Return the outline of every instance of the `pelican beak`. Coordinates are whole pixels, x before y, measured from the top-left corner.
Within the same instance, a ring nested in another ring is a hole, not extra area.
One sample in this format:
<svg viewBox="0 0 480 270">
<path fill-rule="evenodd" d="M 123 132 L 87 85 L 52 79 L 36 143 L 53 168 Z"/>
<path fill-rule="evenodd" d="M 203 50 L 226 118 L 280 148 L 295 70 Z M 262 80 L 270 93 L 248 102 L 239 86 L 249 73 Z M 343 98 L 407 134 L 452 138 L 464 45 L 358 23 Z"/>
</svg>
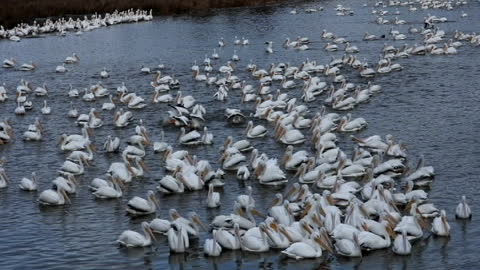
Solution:
<svg viewBox="0 0 480 270">
<path fill-rule="evenodd" d="M 152 195 L 153 201 L 157 207 L 158 208 L 160 208 L 160 202 L 156 197 L 155 195 Z"/>
<path fill-rule="evenodd" d="M 147 166 L 144 162 L 145 161 L 140 161 L 139 163 L 142 168 L 146 171 L 149 172 L 149 168 Z"/>
<path fill-rule="evenodd" d="M 310 234 L 314 233 L 313 232 L 313 229 L 309 226 L 311 225 L 306 224 L 302 224 L 303 229 L 309 233 Z"/>
<path fill-rule="evenodd" d="M 208 230 L 207 226 L 204 224 L 198 216 L 196 216 L 192 218 L 194 222 L 201 226 L 203 230 L 207 232 Z"/>
<path fill-rule="evenodd" d="M 333 255 L 334 251 L 333 248 L 331 246 L 328 242 L 329 241 L 325 241 L 320 237 L 316 237 L 314 240 L 324 249 L 330 253 L 332 253 Z"/>
<path fill-rule="evenodd" d="M 71 204 L 71 201 L 67 193 L 63 190 L 61 190 L 61 193 L 64 197 L 66 201 L 70 204 Z"/>
<path fill-rule="evenodd" d="M 324 222 L 321 220 L 317 214 L 314 214 L 312 217 L 312 219 L 315 223 L 321 227 L 325 226 L 324 225 Z"/>
<path fill-rule="evenodd" d="M 12 128 L 7 128 L 6 131 L 9 137 L 10 136 L 12 139 L 14 137 L 14 133 Z"/>
<path fill-rule="evenodd" d="M 258 210 L 254 208 L 252 210 L 251 208 L 251 213 L 262 218 L 266 218 L 267 216 Z"/>
<path fill-rule="evenodd" d="M 329 195 L 328 197 L 327 195 L 327 201 L 332 205 L 336 204 L 335 203 L 334 199 L 331 199 L 333 198 Z"/>
<path fill-rule="evenodd" d="M 90 136 L 93 136 L 93 129 L 92 129 L 88 127 L 86 127 L 87 134 Z"/>
<path fill-rule="evenodd" d="M 76 179 L 73 175 L 69 175 L 68 178 L 74 185 L 78 186 L 78 183 Z"/>
<path fill-rule="evenodd" d="M 283 227 L 279 227 L 279 231 L 286 236 L 288 240 L 292 243 L 295 242 L 291 236 Z"/>
<path fill-rule="evenodd" d="M 8 176 L 5 171 L 3 171 L 1 172 L 1 176 L 3 176 L 3 177 L 6 181 L 6 182 L 10 183 L 10 180 Z"/>
<path fill-rule="evenodd" d="M 147 229 L 147 231 L 154 241 L 158 241 L 157 240 L 153 232 L 149 226 Z"/>
<path fill-rule="evenodd" d="M 310 211 L 312 207 L 312 204 L 308 203 L 304 209 L 300 217 L 301 218 L 305 217 Z"/>
<path fill-rule="evenodd" d="M 390 225 L 387 225 L 386 228 L 387 233 L 388 233 L 391 238 L 395 239 L 396 235 L 394 231 Z"/>
</svg>

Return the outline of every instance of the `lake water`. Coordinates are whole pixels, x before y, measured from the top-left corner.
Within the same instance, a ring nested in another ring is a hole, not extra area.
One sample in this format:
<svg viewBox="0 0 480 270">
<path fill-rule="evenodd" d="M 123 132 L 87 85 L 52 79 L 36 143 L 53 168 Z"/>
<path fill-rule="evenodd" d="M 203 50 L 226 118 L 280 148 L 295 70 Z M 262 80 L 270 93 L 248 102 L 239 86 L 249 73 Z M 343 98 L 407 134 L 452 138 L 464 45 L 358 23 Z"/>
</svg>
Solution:
<svg viewBox="0 0 480 270">
<path fill-rule="evenodd" d="M 332 57 L 340 57 L 344 52 L 325 52 L 320 34 L 323 28 L 345 37 L 360 48 L 359 59 L 367 58 L 371 64 L 377 62 L 384 42 L 397 45 L 420 43 L 420 35 L 407 34 L 409 26 L 422 27 L 423 18 L 428 13 L 451 20 L 438 26 L 450 37 L 456 29 L 466 32 L 479 31 L 480 5 L 477 1 L 451 11 L 442 10 L 408 11 L 408 7 L 397 7 L 408 24 L 393 27 L 408 35 L 408 40 L 363 42 L 364 31 L 379 35 L 388 33 L 390 26 L 377 25 L 370 11 L 374 1 L 315 1 L 297 5 L 299 14 L 291 15 L 292 6 L 229 9 L 204 17 L 177 16 L 173 17 L 156 17 L 152 22 L 120 25 L 101 29 L 75 36 L 24 39 L 18 43 L 0 41 L 0 59 L 14 57 L 19 63 L 33 61 L 39 65 L 34 73 L 0 69 L 0 83 L 6 82 L 11 100 L 0 105 L 0 118 L 11 118 L 17 138 L 13 143 L 0 146 L 0 155 L 9 158 L 5 168 L 13 182 L 8 188 L 0 190 L 0 269 L 232 269 L 478 269 L 480 264 L 476 255 L 480 246 L 480 226 L 475 210 L 480 208 L 478 196 L 480 168 L 480 93 L 478 88 L 480 48 L 465 44 L 455 56 L 419 56 L 398 60 L 405 70 L 376 78 L 374 82 L 383 86 L 383 92 L 353 111 L 353 116 L 364 117 L 370 126 L 357 136 L 392 134 L 407 144 L 411 164 L 423 153 L 428 164 L 435 167 L 436 179 L 429 193 L 431 203 L 447 211 L 452 233 L 450 238 L 427 237 L 415 244 L 411 256 L 397 257 L 389 250 L 365 253 L 363 259 L 345 259 L 327 255 L 317 260 L 296 261 L 279 256 L 279 251 L 256 254 L 240 252 L 223 252 L 219 258 L 205 258 L 202 253 L 203 241 L 212 234 L 203 232 L 198 242 L 194 242 L 188 253 L 170 256 L 166 237 L 161 237 L 151 248 L 129 249 L 119 248 L 115 241 L 122 231 L 128 229 L 139 230 L 141 222 L 153 217 L 132 219 L 125 215 L 125 203 L 134 196 L 145 196 L 165 174 L 160 156 L 149 150 L 145 160 L 150 170 L 145 177 L 134 180 L 119 201 L 96 201 L 87 186 L 94 177 L 104 176 L 111 162 L 120 160 L 120 155 L 95 154 L 95 166 L 87 169 L 77 194 L 72 197 L 72 204 L 64 207 L 39 207 L 36 193 L 21 192 L 17 186 L 21 178 L 36 170 L 41 190 L 49 188 L 65 158 L 57 144 L 60 133 L 74 134 L 80 132 L 73 120 L 66 118 L 70 100 L 66 95 L 69 83 L 80 90 L 99 81 L 98 74 L 104 66 L 110 71 L 111 77 L 101 82 L 112 91 L 124 81 L 129 89 L 149 100 L 153 93 L 150 83 L 152 76 L 139 74 L 141 65 L 153 67 L 161 63 L 166 64 L 165 74 L 175 75 L 180 80 L 183 93 L 192 95 L 207 108 L 208 127 L 215 135 L 215 145 L 187 148 L 193 153 L 217 166 L 218 148 L 229 134 L 242 139 L 244 127 L 233 128 L 226 124 L 223 112 L 226 107 L 239 108 L 240 91 L 231 93 L 225 103 L 215 101 L 212 95 L 216 90 L 193 81 L 190 70 L 194 60 L 202 62 L 205 54 L 210 55 L 222 36 L 230 44 L 219 52 L 221 59 L 216 62 L 215 67 L 225 63 L 233 53 L 233 36 L 249 38 L 251 45 L 235 48 L 241 60 L 235 73 L 241 78 L 253 82 L 244 68 L 252 58 L 257 65 L 266 68 L 270 63 L 287 62 L 298 65 L 308 58 L 326 65 Z M 262 186 L 253 181 L 241 182 L 228 173 L 226 185 L 221 192 L 222 207 L 210 211 L 205 207 L 206 191 L 167 196 L 160 195 L 161 207 L 157 216 L 167 218 L 168 209 L 176 208 L 182 215 L 194 210 L 208 223 L 217 215 L 230 213 L 236 196 L 245 193 L 247 184 L 254 187 L 253 197 L 263 211 L 280 189 Z M 50 88 L 48 99 L 53 114 L 44 116 L 39 113 L 44 98 L 31 97 L 35 108 L 25 116 L 15 116 L 14 90 L 22 77 L 37 87 L 45 82 Z M 160 125 L 169 107 L 150 103 L 145 109 L 133 112 L 136 119 L 143 119 L 153 139 L 159 140 L 160 129 L 165 129 L 167 139 L 176 148 L 177 129 Z M 134 131 L 134 124 L 124 129 L 113 129 L 113 112 L 101 112 L 105 126 L 95 130 L 94 141 L 99 149 L 108 135 L 113 134 L 125 141 Z M 46 130 L 43 142 L 23 142 L 20 136 L 39 115 Z M 467 195 L 474 212 L 473 220 L 465 222 L 454 220 L 455 207 L 463 194 Z M 307 35 L 312 41 L 311 50 L 298 52 L 279 47 L 287 37 L 294 38 Z M 286 148 L 271 138 L 250 141 L 261 151 L 273 156 L 280 156 Z M 72 70 L 64 74 L 54 73 L 55 67 L 74 51 L 81 57 L 81 63 L 66 67 Z M 92 103 L 74 100 L 81 113 L 87 113 L 92 105 L 99 109 L 106 98 Z M 354 8 L 355 16 L 336 16 L 334 8 L 338 4 Z M 350 153 L 354 145 L 344 134 L 339 147 Z M 264 53 L 265 41 L 274 41 L 275 54 Z M 320 108 L 323 98 L 308 104 L 312 115 Z M 303 8 L 325 7 L 323 12 L 304 14 Z M 346 72 L 348 81 L 366 83 L 355 74 Z M 300 98 L 301 90 L 289 90 L 289 95 Z M 465 10 L 470 16 L 461 19 L 460 10 Z M 242 110 L 253 113 L 253 103 Z"/>
</svg>

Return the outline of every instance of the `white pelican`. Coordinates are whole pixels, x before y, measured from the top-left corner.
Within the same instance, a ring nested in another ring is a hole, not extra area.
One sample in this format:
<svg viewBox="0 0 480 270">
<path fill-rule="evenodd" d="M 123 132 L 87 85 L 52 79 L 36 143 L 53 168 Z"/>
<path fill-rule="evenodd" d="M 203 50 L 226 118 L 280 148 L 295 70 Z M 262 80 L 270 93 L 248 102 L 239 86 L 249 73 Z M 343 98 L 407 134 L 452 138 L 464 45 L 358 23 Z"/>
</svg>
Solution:
<svg viewBox="0 0 480 270">
<path fill-rule="evenodd" d="M 461 202 L 457 205 L 456 210 L 456 218 L 461 219 L 470 219 L 472 216 L 471 210 L 469 205 L 467 204 L 465 195 L 462 195 Z"/>
<path fill-rule="evenodd" d="M 302 259 L 308 259 L 317 258 L 322 256 L 322 246 L 325 246 L 325 242 L 324 244 L 318 233 L 313 233 L 310 239 L 306 239 L 300 242 L 293 243 L 286 249 L 281 252 L 289 257 L 297 260 Z"/>
<path fill-rule="evenodd" d="M 30 64 L 25 63 L 20 66 L 19 70 L 22 71 L 31 71 L 35 70 L 36 66 L 32 61 Z"/>
<path fill-rule="evenodd" d="M 237 179 L 242 180 L 248 180 L 250 176 L 250 173 L 247 166 L 243 165 L 244 166 L 240 166 L 237 170 L 237 174 L 236 172 Z"/>
<path fill-rule="evenodd" d="M 122 191 L 119 180 L 115 179 L 117 178 L 112 178 L 112 185 L 105 185 L 100 187 L 94 192 L 93 193 L 96 198 L 103 199 L 111 199 L 118 198 L 122 197 Z"/>
<path fill-rule="evenodd" d="M 185 227 L 178 223 L 172 223 L 170 228 L 167 233 L 168 242 L 169 242 L 170 251 L 176 253 L 181 253 L 185 252 L 188 247 L 189 249 L 189 245 L 190 247 L 188 234 L 185 228 Z"/>
<path fill-rule="evenodd" d="M 64 73 L 68 71 L 64 65 L 65 64 L 60 64 L 62 65 L 58 65 L 55 70 L 56 73 Z"/>
<path fill-rule="evenodd" d="M 207 207 L 210 208 L 215 208 L 220 206 L 220 193 L 216 192 L 214 192 L 214 186 L 213 184 L 209 184 L 209 189 L 207 197 Z"/>
<path fill-rule="evenodd" d="M 63 187 L 57 187 L 57 190 L 49 189 L 45 190 L 40 193 L 39 198 L 38 200 L 41 205 L 63 205 L 67 202 L 70 203 L 70 200 L 67 194 L 62 188 Z"/>
<path fill-rule="evenodd" d="M 40 87 L 35 88 L 34 92 L 36 96 L 44 96 L 48 95 L 48 89 L 45 83 L 44 82 L 43 86 L 38 86 Z"/>
<path fill-rule="evenodd" d="M 100 73 L 100 77 L 103 78 L 107 78 L 109 77 L 109 73 L 107 71 L 105 67 L 104 67 L 102 71 Z"/>
<path fill-rule="evenodd" d="M 222 36 L 220 40 L 218 43 L 219 47 L 224 47 L 226 44 Z"/>
<path fill-rule="evenodd" d="M 450 225 L 448 224 L 445 210 L 441 210 L 440 215 L 439 217 L 434 218 L 434 219 L 432 223 L 432 230 L 431 228 L 432 233 L 433 233 L 438 236 L 450 236 Z"/>
<path fill-rule="evenodd" d="M 122 233 L 117 240 L 119 244 L 129 248 L 132 247 L 141 247 L 150 246 L 152 243 L 152 239 L 156 240 L 155 239 L 155 238 L 152 231 L 147 222 L 142 222 L 142 228 L 144 232 L 144 235 L 141 234 L 137 232 L 131 230 L 127 230 L 123 232 Z"/>
<path fill-rule="evenodd" d="M 353 241 L 348 239 L 341 239 L 336 241 L 334 245 L 336 250 L 339 255 L 349 257 L 361 257 L 362 255 L 360 246 L 358 241 L 358 237 L 356 233 L 353 236 Z"/>
<path fill-rule="evenodd" d="M 260 231 L 260 238 L 254 235 L 250 235 L 246 234 L 244 236 L 240 237 L 240 245 L 242 250 L 250 252 L 264 252 L 269 251 L 270 247 L 267 240 L 266 230 L 266 226 L 263 222 L 262 224 L 260 224 L 258 228 Z"/>
<path fill-rule="evenodd" d="M 154 152 L 159 153 L 157 152 L 162 152 L 166 151 L 169 145 L 166 141 L 165 143 L 164 133 L 163 129 L 160 133 L 161 139 L 159 142 L 154 142 L 153 147 Z"/>
<path fill-rule="evenodd" d="M 187 145 L 200 144 L 201 142 L 201 134 L 195 130 L 193 130 L 187 133 L 186 132 L 184 127 L 182 127 L 180 131 L 181 131 L 179 137 L 179 142 L 182 144 Z"/>
<path fill-rule="evenodd" d="M 10 59 L 5 59 L 3 62 L 3 63 L 2 67 L 5 68 L 11 68 L 15 67 L 16 63 L 16 61 L 12 58 Z"/>
<path fill-rule="evenodd" d="M 221 252 L 222 252 L 222 248 L 217 241 L 216 241 L 214 237 L 213 239 L 206 239 L 204 245 L 204 253 L 205 255 L 214 257 L 216 256 L 220 256 Z M 215 233 L 215 230 L 212 232 Z"/>
<path fill-rule="evenodd" d="M 149 225 L 153 232 L 163 234 L 167 234 L 168 231 L 171 227 L 171 222 L 167 220 L 158 218 L 156 218 L 152 220 Z"/>
<path fill-rule="evenodd" d="M 264 126 L 260 125 L 258 125 L 254 127 L 252 121 L 249 121 L 247 126 L 246 133 L 248 138 L 258 138 L 263 137 L 267 135 L 267 130 Z"/>
<path fill-rule="evenodd" d="M 347 116 L 342 117 L 342 119 L 340 123 L 337 128 L 338 131 L 345 132 L 353 132 L 358 131 L 364 129 L 367 125 L 367 123 L 365 119 L 361 117 L 353 119 L 352 121 L 351 116 L 351 114 L 347 114 Z"/>
<path fill-rule="evenodd" d="M 74 52 L 72 56 L 67 56 L 65 60 L 64 61 L 65 64 L 71 64 L 78 63 L 80 59 Z"/>
<path fill-rule="evenodd" d="M 206 127 L 204 127 L 204 132 L 201 137 L 201 142 L 206 145 L 213 144 L 213 134 L 210 132 L 208 132 L 208 128 Z"/>
<path fill-rule="evenodd" d="M 41 110 L 41 113 L 45 115 L 47 115 L 51 113 L 51 107 L 48 106 L 47 101 L 48 100 L 44 100 L 44 105 Z"/>
<path fill-rule="evenodd" d="M 126 127 L 130 122 L 133 117 L 133 116 L 132 112 L 128 111 L 126 111 L 124 112 L 122 108 L 120 110 L 116 111 L 114 118 L 114 125 L 117 127 Z"/>
<path fill-rule="evenodd" d="M 36 173 L 34 172 L 32 172 L 31 177 L 31 179 L 29 179 L 25 177 L 22 178 L 20 183 L 19 186 L 21 190 L 28 191 L 36 191 L 37 189 L 37 180 Z"/>
<path fill-rule="evenodd" d="M 109 135 L 106 140 L 104 144 L 104 150 L 108 153 L 116 152 L 119 150 L 120 140 L 118 137 L 113 137 L 113 138 Z"/>
<path fill-rule="evenodd" d="M 259 162 L 253 174 L 254 174 L 261 184 L 268 185 L 281 185 L 287 183 L 288 181 L 285 174 L 279 167 L 276 159 L 270 159 L 265 162 L 261 161 Z"/>
<path fill-rule="evenodd" d="M 142 65 L 141 70 L 140 68 L 140 72 L 145 74 L 149 74 L 151 73 L 151 69 L 148 67 L 146 67 Z"/>
<path fill-rule="evenodd" d="M 30 129 L 25 132 L 24 131 L 23 138 L 26 141 L 38 141 L 42 140 L 42 131 L 41 127 L 37 126 L 35 126 L 35 128 L 31 130 Z"/>
<path fill-rule="evenodd" d="M 176 178 L 170 175 L 165 175 L 159 182 L 159 186 L 157 186 L 157 189 L 161 192 L 166 194 L 177 193 L 182 193 L 185 191 L 185 187 L 182 181 L 178 180 L 178 174 Z"/>
<path fill-rule="evenodd" d="M 80 175 L 84 173 L 84 161 L 87 162 L 82 158 L 84 157 L 82 157 L 77 160 L 68 160 L 68 159 L 64 162 L 59 171 L 60 173 L 68 175 L 70 174 L 73 175 Z M 78 149 L 70 149 L 73 150 L 77 150 L 84 149 L 88 146 L 86 145 L 82 145 L 82 147 L 75 147 Z M 77 146 L 80 146 L 80 142 L 79 145 Z M 76 143 L 78 142 L 73 142 Z"/>
<path fill-rule="evenodd" d="M 155 193 L 152 191 L 148 191 L 147 195 L 147 199 L 144 199 L 140 197 L 136 196 L 130 200 L 128 201 L 126 211 L 130 214 L 134 216 L 142 215 L 146 215 L 154 213 L 159 206 L 159 202 L 157 198 L 155 197 Z"/>
<path fill-rule="evenodd" d="M 407 238 L 407 232 L 405 229 L 401 229 L 401 234 L 397 235 L 393 243 L 392 251 L 396 254 L 401 255 L 408 255 L 411 253 L 411 249 L 412 247 L 410 243 Z"/>
<path fill-rule="evenodd" d="M 255 200 L 253 199 L 252 194 L 253 190 L 251 186 L 247 186 L 247 194 L 238 195 L 236 199 L 236 201 L 240 207 L 247 208 L 254 208 L 255 206 Z"/>
<path fill-rule="evenodd" d="M 235 223 L 233 227 L 234 227 L 234 231 L 227 230 L 222 228 L 215 230 L 213 230 L 213 238 L 225 249 L 232 250 L 236 250 L 240 249 L 240 241 L 239 224 Z"/>
<path fill-rule="evenodd" d="M 265 50 L 267 53 L 272 54 L 274 52 L 273 49 L 273 42 L 271 41 L 266 42 L 264 43 L 268 45 L 267 46 Z"/>
<path fill-rule="evenodd" d="M 9 182 L 10 182 L 8 176 L 5 171 L 1 166 L 0 168 L 0 190 L 1 188 L 5 188 L 7 187 Z"/>
<path fill-rule="evenodd" d="M 113 100 L 112 95 L 109 95 L 109 102 L 107 102 L 103 103 L 102 108 L 102 110 L 108 110 L 108 111 L 112 110 L 116 108 L 115 102 Z"/>
<path fill-rule="evenodd" d="M 75 178 L 71 175 L 70 175 L 66 178 L 65 178 L 61 176 L 55 178 L 52 182 L 53 186 L 59 188 L 63 189 L 67 194 L 72 194 L 76 193 L 77 183 Z"/>
<path fill-rule="evenodd" d="M 68 96 L 71 97 L 79 97 L 79 93 L 78 89 L 74 89 L 72 85 L 70 83 L 69 88 Z"/>
<path fill-rule="evenodd" d="M 281 123 L 280 124 L 279 128 L 276 134 L 276 138 L 281 142 L 284 144 L 291 145 L 299 144 L 303 143 L 306 139 L 304 135 L 297 129 L 293 128 L 294 127 L 290 128 L 283 127 Z"/>
<path fill-rule="evenodd" d="M 14 111 L 16 113 L 14 114 L 20 115 L 24 115 L 26 113 L 26 109 L 24 105 L 25 104 L 19 103 L 17 103 L 17 106 Z"/>
</svg>

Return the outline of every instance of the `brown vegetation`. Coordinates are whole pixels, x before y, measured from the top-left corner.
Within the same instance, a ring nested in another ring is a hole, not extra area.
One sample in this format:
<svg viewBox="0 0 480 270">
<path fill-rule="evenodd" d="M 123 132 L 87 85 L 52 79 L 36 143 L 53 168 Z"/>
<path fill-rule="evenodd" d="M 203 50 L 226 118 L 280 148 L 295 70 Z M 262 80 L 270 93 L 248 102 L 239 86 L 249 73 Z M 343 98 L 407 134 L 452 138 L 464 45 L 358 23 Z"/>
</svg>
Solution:
<svg viewBox="0 0 480 270">
<path fill-rule="evenodd" d="M 56 17 L 63 16 L 98 13 L 107 13 L 116 10 L 122 11 L 130 8 L 139 9 L 153 9 L 155 15 L 173 14 L 199 11 L 203 12 L 211 8 L 217 8 L 234 7 L 252 5 L 263 5 L 281 1 L 279 0 L 0 0 L 0 24 L 8 27 L 12 27 L 20 22 L 29 22 L 37 18 L 42 18 L 52 16 Z"/>
</svg>

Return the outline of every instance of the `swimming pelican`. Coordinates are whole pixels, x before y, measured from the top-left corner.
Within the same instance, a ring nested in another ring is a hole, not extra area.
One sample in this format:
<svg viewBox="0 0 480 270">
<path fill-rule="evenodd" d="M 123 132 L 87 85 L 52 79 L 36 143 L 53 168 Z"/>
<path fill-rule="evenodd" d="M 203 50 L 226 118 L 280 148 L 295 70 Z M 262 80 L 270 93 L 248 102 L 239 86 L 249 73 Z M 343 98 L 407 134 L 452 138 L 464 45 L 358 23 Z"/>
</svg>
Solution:
<svg viewBox="0 0 480 270">
<path fill-rule="evenodd" d="M 102 108 L 102 110 L 108 110 L 108 111 L 112 110 L 116 108 L 115 101 L 114 103 L 112 95 L 109 95 L 109 102 L 103 103 Z"/>
<path fill-rule="evenodd" d="M 432 223 L 432 230 L 431 228 L 432 233 L 433 233 L 438 236 L 450 236 L 450 225 L 448 224 L 445 210 L 441 210 L 440 215 L 439 217 L 435 217 Z"/>
<path fill-rule="evenodd" d="M 41 205 L 63 205 L 67 202 L 70 203 L 70 200 L 67 194 L 64 189 L 60 186 L 58 186 L 56 190 L 50 189 L 45 190 L 40 193 L 39 198 L 38 200 Z"/>
<path fill-rule="evenodd" d="M 109 77 L 109 73 L 107 71 L 105 67 L 104 67 L 102 71 L 100 73 L 100 77 L 103 78 L 107 78 Z"/>
<path fill-rule="evenodd" d="M 207 200 L 207 207 L 210 208 L 215 208 L 220 206 L 220 193 L 216 192 L 214 192 L 214 188 L 213 184 L 209 184 L 209 188 Z"/>
<path fill-rule="evenodd" d="M 188 247 L 189 249 L 189 245 L 190 247 L 188 235 L 186 231 L 185 227 L 178 223 L 172 223 L 170 228 L 167 233 L 167 237 L 171 253 L 172 252 L 177 253 L 181 253 L 185 252 Z"/>
<path fill-rule="evenodd" d="M 94 192 L 93 193 L 96 198 L 103 199 L 111 199 L 123 197 L 122 196 L 121 182 L 115 178 L 112 178 L 112 185 L 105 185 L 100 187 Z"/>
<path fill-rule="evenodd" d="M 55 70 L 56 73 L 64 73 L 68 71 L 64 65 L 65 64 L 60 64 L 62 65 L 58 65 Z"/>
<path fill-rule="evenodd" d="M 258 228 L 260 231 L 260 238 L 254 235 L 245 234 L 244 236 L 240 237 L 240 245 L 242 250 L 250 252 L 264 252 L 269 251 L 270 247 L 267 240 L 266 230 L 266 225 L 263 223 L 261 223 Z"/>
<path fill-rule="evenodd" d="M 273 43 L 272 41 L 268 41 L 264 43 L 268 45 L 267 46 L 266 49 L 265 49 L 267 53 L 272 54 L 274 52 L 273 49 Z"/>
<path fill-rule="evenodd" d="M 322 256 L 322 246 L 326 245 L 320 237 L 319 233 L 313 233 L 310 239 L 306 239 L 300 242 L 296 242 L 291 244 L 288 248 L 281 252 L 291 258 L 293 258 L 297 260 L 302 259 L 308 259 L 317 258 Z"/>
<path fill-rule="evenodd" d="M 146 222 L 142 222 L 141 226 L 144 233 L 144 235 L 141 234 L 135 231 L 129 230 L 124 231 L 118 238 L 117 241 L 119 244 L 129 248 L 132 247 L 141 247 L 150 246 L 152 243 L 152 239 L 155 240 L 155 237 L 148 223 Z"/>
<path fill-rule="evenodd" d="M 239 225 L 240 224 L 236 223 L 232 226 L 234 227 L 234 231 L 232 233 L 232 231 L 221 228 L 218 229 L 213 231 L 213 238 L 224 248 L 230 250 L 236 250 L 240 249 L 240 240 Z"/>
<path fill-rule="evenodd" d="M 237 175 L 237 179 L 242 180 L 244 181 L 249 179 L 250 175 L 250 173 L 247 166 L 240 166 L 237 170 L 236 177 Z"/>
<path fill-rule="evenodd" d="M 206 239 L 204 245 L 204 254 L 211 257 L 220 256 L 221 252 L 222 252 L 222 248 L 217 241 L 216 241 L 214 237 L 213 239 Z M 215 231 L 215 229 L 213 232 L 214 235 Z"/>
<path fill-rule="evenodd" d="M 7 187 L 9 182 L 10 182 L 8 176 L 5 171 L 1 166 L 0 168 L 0 190 L 1 188 L 5 188 Z"/>
<path fill-rule="evenodd" d="M 16 63 L 16 61 L 12 58 L 8 59 L 5 59 L 3 62 L 3 63 L 2 67 L 5 68 L 11 68 L 15 67 Z"/>
<path fill-rule="evenodd" d="M 48 100 L 44 100 L 44 105 L 41 110 L 41 113 L 45 115 L 47 115 L 51 113 L 51 108 L 48 106 L 47 101 Z"/>
<path fill-rule="evenodd" d="M 471 210 L 469 205 L 467 204 L 465 195 L 462 195 L 461 202 L 457 205 L 456 210 L 456 218 L 461 219 L 470 219 L 472 216 Z"/>
<path fill-rule="evenodd" d="M 401 229 L 401 234 L 397 235 L 393 243 L 393 245 L 392 249 L 395 254 L 402 255 L 408 255 L 411 253 L 411 249 L 412 247 L 410 243 L 407 238 L 407 232 L 405 229 Z"/>
<path fill-rule="evenodd" d="M 260 125 L 258 125 L 254 127 L 252 121 L 249 121 L 247 127 L 246 131 L 247 135 L 247 138 L 258 138 L 263 137 L 267 135 L 267 130 L 264 126 Z"/>
<path fill-rule="evenodd" d="M 64 61 L 65 64 L 72 64 L 77 63 L 81 60 L 80 59 L 74 52 L 72 56 L 67 56 L 65 60 Z"/>
<path fill-rule="evenodd" d="M 155 193 L 152 191 L 148 191 L 147 195 L 147 199 L 144 199 L 140 197 L 136 196 L 130 200 L 128 201 L 126 211 L 133 216 L 144 215 L 146 215 L 154 213 L 159 206 L 159 202 L 155 196 Z"/>
<path fill-rule="evenodd" d="M 35 90 L 34 91 L 36 96 L 44 96 L 48 95 L 48 89 L 45 83 L 44 82 L 43 86 L 35 88 Z"/>
<path fill-rule="evenodd" d="M 25 63 L 20 66 L 19 70 L 22 71 L 32 71 L 36 69 L 36 65 L 32 62 L 29 64 Z"/>
<path fill-rule="evenodd" d="M 34 172 L 32 172 L 31 177 L 31 179 L 29 179 L 25 177 L 22 178 L 20 183 L 19 186 L 21 190 L 28 191 L 36 191 L 37 189 L 37 180 L 36 173 Z"/>
<path fill-rule="evenodd" d="M 337 241 L 336 241 L 334 245 L 336 250 L 339 255 L 349 257 L 360 257 L 362 256 L 361 249 L 358 238 L 358 234 L 354 234 L 353 237 L 353 241 L 348 239 L 341 239 Z"/>
</svg>

